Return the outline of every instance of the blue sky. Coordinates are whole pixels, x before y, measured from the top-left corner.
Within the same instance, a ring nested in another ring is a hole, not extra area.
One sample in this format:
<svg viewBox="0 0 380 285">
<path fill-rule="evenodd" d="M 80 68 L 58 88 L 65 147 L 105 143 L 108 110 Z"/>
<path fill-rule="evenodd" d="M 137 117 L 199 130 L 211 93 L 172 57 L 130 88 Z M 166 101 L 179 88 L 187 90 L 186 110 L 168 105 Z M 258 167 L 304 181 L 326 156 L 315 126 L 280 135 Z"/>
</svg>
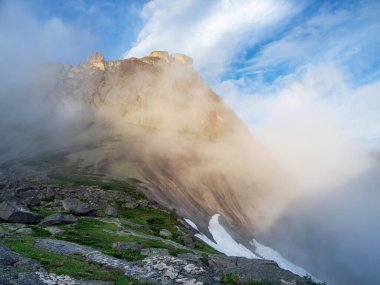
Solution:
<svg viewBox="0 0 380 285">
<path fill-rule="evenodd" d="M 181 51 L 201 60 L 210 53 L 221 53 L 224 48 L 223 44 L 231 39 L 233 43 L 227 46 L 226 55 L 222 54 L 219 63 L 215 63 L 217 70 L 211 69 L 221 80 L 246 78 L 248 80 L 262 79 L 265 83 L 271 83 L 280 77 L 295 72 L 304 65 L 333 59 L 353 76 L 353 84 L 367 83 L 379 79 L 380 54 L 378 47 L 380 43 L 379 34 L 380 3 L 376 1 L 303 1 L 270 1 L 265 5 L 257 1 L 176 1 L 180 4 L 170 1 L 130 1 L 114 0 L 110 1 L 70 0 L 60 1 L 30 0 L 32 1 L 15 1 L 32 15 L 42 27 L 54 19 L 58 20 L 64 25 L 79 33 L 86 33 L 92 40 L 85 44 L 87 54 L 95 49 L 103 52 L 109 60 L 121 58 L 134 49 L 136 54 L 140 55 L 148 49 L 167 49 L 172 52 Z M 220 26 L 220 30 L 205 29 L 204 35 L 196 31 L 197 38 L 192 42 L 192 32 L 208 20 L 218 26 L 217 17 L 225 17 L 231 28 Z M 207 47 L 214 52 L 206 50 L 206 55 L 200 55 L 195 50 L 206 45 L 199 41 L 207 41 L 207 33 L 213 33 L 226 39 L 217 39 L 215 43 L 222 45 L 216 48 L 212 43 Z M 167 30 L 162 33 L 165 38 L 152 44 L 147 38 L 160 36 L 155 27 Z M 235 24 L 231 15 L 246 17 L 243 13 L 251 11 L 252 17 Z M 64 61 L 84 61 L 84 51 L 80 57 L 63 57 Z M 254 12 L 255 8 L 261 13 L 268 9 L 268 14 L 262 17 Z M 246 11 L 236 10 L 236 6 L 247 6 Z M 197 63 L 200 71 L 204 70 L 202 63 Z M 181 33 L 180 42 L 174 37 Z M 221 7 L 223 2 L 227 8 L 227 12 Z M 146 32 L 145 39 L 139 39 Z"/>
<path fill-rule="evenodd" d="M 264 141 L 278 131 L 276 125 L 290 132 L 305 132 L 309 129 L 319 129 L 323 125 L 334 126 L 344 137 L 337 140 L 346 140 L 375 150 L 380 147 L 380 69 L 380 2 L 375 0 L 338 1 L 252 0 L 231 0 L 209 1 L 200 0 L 104 1 L 98 0 L 88 1 L 5 0 L 0 3 L 0 63 L 4 65 L 11 64 L 17 57 L 24 65 L 33 64 L 34 59 L 75 63 L 85 61 L 89 54 L 95 50 L 104 53 L 107 59 L 118 59 L 134 56 L 141 57 L 153 50 L 165 50 L 184 53 L 194 58 L 194 66 L 212 88 L 216 90 L 249 126 Z"/>
</svg>

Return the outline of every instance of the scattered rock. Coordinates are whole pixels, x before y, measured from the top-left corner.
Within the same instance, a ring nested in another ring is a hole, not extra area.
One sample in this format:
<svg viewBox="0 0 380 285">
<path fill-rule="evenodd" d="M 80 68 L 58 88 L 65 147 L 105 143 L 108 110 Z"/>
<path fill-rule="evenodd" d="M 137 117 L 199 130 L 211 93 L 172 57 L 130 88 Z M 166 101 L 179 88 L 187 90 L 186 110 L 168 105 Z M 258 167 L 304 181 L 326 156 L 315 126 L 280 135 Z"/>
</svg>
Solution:
<svg viewBox="0 0 380 285">
<path fill-rule="evenodd" d="M 42 285 L 44 284 L 39 278 L 35 271 L 43 271 L 42 266 L 35 260 L 24 257 L 17 253 L 12 251 L 8 247 L 0 246 L 0 284 L 9 284 L 26 285 L 30 284 L 37 285 Z"/>
<path fill-rule="evenodd" d="M 43 229 L 47 230 L 47 231 L 51 234 L 53 235 L 62 233 L 65 232 L 61 229 L 57 227 L 47 227 Z"/>
<path fill-rule="evenodd" d="M 172 237 L 172 233 L 169 231 L 165 229 L 161 229 L 159 233 L 161 236 L 170 238 Z"/>
<path fill-rule="evenodd" d="M 167 268 L 166 264 L 162 262 L 155 264 L 153 267 L 155 270 L 162 271 Z"/>
<path fill-rule="evenodd" d="M 140 255 L 155 256 L 168 256 L 170 255 L 167 249 L 161 248 L 144 248 L 146 249 L 142 249 L 140 253 L 142 254 Z"/>
<path fill-rule="evenodd" d="M 189 264 L 185 266 L 184 269 L 187 273 L 192 273 L 192 271 L 196 269 L 196 266 L 193 264 Z"/>
<path fill-rule="evenodd" d="M 147 207 L 149 205 L 149 201 L 145 199 L 140 199 L 139 201 L 138 199 L 138 204 L 144 207 Z"/>
<path fill-rule="evenodd" d="M 41 204 L 41 200 L 39 198 L 35 197 L 28 197 L 24 199 L 23 202 L 26 206 L 32 207 L 39 206 Z"/>
<path fill-rule="evenodd" d="M 192 235 L 188 234 L 188 235 L 183 236 L 180 238 L 184 241 L 184 245 L 187 247 L 194 249 L 195 247 L 195 243 Z"/>
<path fill-rule="evenodd" d="M 203 256 L 191 253 L 185 253 L 177 255 L 177 257 L 188 261 L 197 262 L 201 261 L 202 257 Z"/>
<path fill-rule="evenodd" d="M 124 207 L 128 209 L 136 209 L 139 205 L 139 203 L 132 201 L 128 201 L 124 203 L 123 206 Z"/>
<path fill-rule="evenodd" d="M 111 205 L 107 206 L 107 207 L 105 211 L 105 213 L 107 216 L 118 217 L 119 215 L 119 210 L 114 206 Z"/>
<path fill-rule="evenodd" d="M 41 217 L 37 214 L 32 212 L 25 206 L 20 203 L 16 202 L 6 201 L 0 204 L 0 219 L 1 219 L 8 222 L 17 223 L 38 223 L 41 219 Z"/>
<path fill-rule="evenodd" d="M 123 242 L 117 242 L 112 244 L 112 248 L 118 250 L 135 249 L 140 250 L 142 248 L 140 244 L 136 242 L 131 242 L 127 243 Z"/>
<path fill-rule="evenodd" d="M 175 267 L 169 266 L 167 270 L 167 271 L 162 275 L 171 279 L 175 279 L 178 275 L 178 271 L 173 268 Z"/>
<path fill-rule="evenodd" d="M 66 212 L 77 215 L 87 215 L 94 214 L 98 209 L 97 207 L 83 203 L 78 199 L 66 199 L 62 201 L 62 204 Z"/>
<path fill-rule="evenodd" d="M 43 219 L 41 222 L 42 225 L 50 225 L 69 224 L 75 223 L 77 222 L 77 218 L 71 214 L 65 214 L 55 213 L 57 214 L 53 214 Z"/>
<path fill-rule="evenodd" d="M 48 274 L 43 272 L 37 272 L 36 274 L 38 275 L 43 284 L 60 285 L 113 285 L 116 283 L 112 281 L 88 280 L 76 280 L 73 278 L 67 275 L 57 275 L 53 273 Z"/>
<path fill-rule="evenodd" d="M 17 230 L 16 229 L 16 233 L 21 234 L 32 234 L 33 232 L 34 231 L 30 228 L 24 227 L 25 228 L 21 228 Z"/>
</svg>

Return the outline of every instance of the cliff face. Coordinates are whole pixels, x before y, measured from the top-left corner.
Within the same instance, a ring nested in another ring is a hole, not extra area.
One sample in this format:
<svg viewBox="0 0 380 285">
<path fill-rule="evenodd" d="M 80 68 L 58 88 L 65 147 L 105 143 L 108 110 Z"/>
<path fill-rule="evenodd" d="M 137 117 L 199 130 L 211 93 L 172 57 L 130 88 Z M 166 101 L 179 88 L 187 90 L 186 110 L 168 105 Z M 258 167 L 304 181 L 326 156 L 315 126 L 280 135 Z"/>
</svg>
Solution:
<svg viewBox="0 0 380 285">
<path fill-rule="evenodd" d="M 252 136 L 248 130 L 235 114 L 228 108 L 221 98 L 210 89 L 193 69 L 191 58 L 178 54 L 173 55 L 160 51 L 140 59 L 134 58 L 115 61 L 105 61 L 101 54 L 95 53 L 86 63 L 75 66 L 61 65 L 58 72 L 58 79 L 52 92 L 60 102 L 60 108 L 79 108 L 74 121 L 78 130 L 72 142 L 75 148 L 68 148 L 66 158 L 73 162 L 80 162 L 82 166 L 95 168 L 113 177 L 122 178 L 137 178 L 143 182 L 147 195 L 170 209 L 175 208 L 178 214 L 195 222 L 206 233 L 210 217 L 217 213 L 221 214 L 231 229 L 236 229 L 235 234 L 242 232 L 251 232 L 266 223 L 266 215 L 274 199 L 272 194 L 278 193 L 277 185 L 281 185 L 281 181 L 272 181 L 271 177 L 277 170 L 266 151 Z"/>
</svg>

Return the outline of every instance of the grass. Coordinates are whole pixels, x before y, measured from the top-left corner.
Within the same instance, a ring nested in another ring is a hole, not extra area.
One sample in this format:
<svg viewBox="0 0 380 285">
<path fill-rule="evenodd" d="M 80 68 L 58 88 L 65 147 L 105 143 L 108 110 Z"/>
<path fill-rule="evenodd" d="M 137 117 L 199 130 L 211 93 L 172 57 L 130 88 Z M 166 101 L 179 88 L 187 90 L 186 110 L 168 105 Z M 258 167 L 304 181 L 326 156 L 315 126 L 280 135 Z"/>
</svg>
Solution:
<svg viewBox="0 0 380 285">
<path fill-rule="evenodd" d="M 276 284 L 272 281 L 268 280 L 257 280 L 253 279 L 251 280 L 246 280 L 244 281 L 239 278 L 240 277 L 231 273 L 228 273 L 222 277 L 220 283 L 224 285 L 274 285 Z"/>
<path fill-rule="evenodd" d="M 60 228 L 66 230 L 61 234 L 57 234 L 56 238 L 92 247 L 105 253 L 119 258 L 123 258 L 130 261 L 142 260 L 144 257 L 137 252 L 132 250 L 123 250 L 123 251 L 112 249 L 112 244 L 116 242 L 138 242 L 143 248 L 166 248 L 169 252 L 171 254 L 175 256 L 181 253 L 187 253 L 187 250 L 179 249 L 174 248 L 158 240 L 153 240 L 132 236 L 120 235 L 115 232 L 118 228 L 116 225 L 97 220 L 97 219 L 83 218 L 78 221 L 78 224 L 69 226 L 67 225 L 60 226 Z"/>
<path fill-rule="evenodd" d="M 170 212 L 148 206 L 144 206 L 140 205 L 137 209 L 130 209 L 119 207 L 120 213 L 120 217 L 128 220 L 137 224 L 141 224 L 147 226 L 153 231 L 148 233 L 158 236 L 161 229 L 169 230 L 173 235 L 170 239 L 178 243 L 183 244 L 183 240 L 179 238 L 184 234 L 180 229 L 181 225 L 178 221 L 175 209 Z M 82 176 L 79 174 L 59 174 L 50 174 L 47 183 L 62 187 L 66 187 L 70 185 L 75 185 L 96 186 L 106 190 L 120 191 L 125 193 L 135 199 L 141 199 L 145 198 L 144 194 L 137 190 L 135 188 L 131 183 L 112 180 L 105 182 L 101 181 L 102 177 L 96 177 L 90 180 L 88 176 Z M 196 239 L 195 244 L 195 248 L 206 253 L 210 253 L 214 254 L 218 252 L 206 244 Z M 176 254 L 183 253 L 188 251 L 172 249 L 173 248 L 162 243 L 158 244 L 156 243 L 150 247 L 158 247 L 167 248 L 171 254 Z M 89 246 L 101 245 L 97 241 L 87 238 Z M 41 208 L 39 213 L 44 216 L 50 213 Z M 75 242 L 79 242 L 83 240 L 83 236 L 75 240 Z M 100 250 L 106 250 L 110 253 L 109 247 L 107 245 L 107 249 L 101 248 L 97 248 Z M 143 241 L 143 243 L 151 245 L 151 242 Z M 86 234 L 89 234 L 89 229 L 85 229 Z M 141 232 L 141 228 L 136 231 Z"/>
<path fill-rule="evenodd" d="M 176 226 L 180 225 L 176 218 L 168 212 L 161 209 L 157 209 L 150 207 L 145 207 L 141 206 L 135 209 L 131 209 L 121 208 L 120 212 L 120 216 L 129 220 L 135 223 L 140 224 L 146 225 L 152 230 L 154 234 L 158 235 L 161 229 L 166 229 L 170 231 L 173 235 L 173 239 L 177 241 L 177 237 L 182 234 L 178 230 Z"/>
<path fill-rule="evenodd" d="M 43 251 L 34 247 L 33 245 L 36 239 L 33 237 L 23 237 L 2 241 L 13 250 L 27 257 L 37 260 L 50 272 L 60 275 L 68 275 L 78 279 L 105 280 L 116 280 L 117 277 L 123 275 L 122 271 L 115 269 L 105 268 L 97 264 L 87 262 L 81 259 L 81 257 L 76 255 L 69 256 L 56 254 Z"/>
<path fill-rule="evenodd" d="M 34 237 L 24 237 L 20 238 L 17 238 L 1 241 L 13 250 L 25 256 L 39 261 L 50 273 L 54 273 L 58 275 L 68 275 L 77 279 L 97 280 L 110 281 L 115 281 L 116 285 L 147 285 L 150 283 L 143 283 L 131 277 L 127 276 L 119 269 L 114 269 L 85 261 L 83 259 L 80 255 L 62 255 L 51 253 L 35 248 L 33 245 L 36 240 Z M 22 271 L 27 271 L 27 269 L 22 269 Z"/>
</svg>

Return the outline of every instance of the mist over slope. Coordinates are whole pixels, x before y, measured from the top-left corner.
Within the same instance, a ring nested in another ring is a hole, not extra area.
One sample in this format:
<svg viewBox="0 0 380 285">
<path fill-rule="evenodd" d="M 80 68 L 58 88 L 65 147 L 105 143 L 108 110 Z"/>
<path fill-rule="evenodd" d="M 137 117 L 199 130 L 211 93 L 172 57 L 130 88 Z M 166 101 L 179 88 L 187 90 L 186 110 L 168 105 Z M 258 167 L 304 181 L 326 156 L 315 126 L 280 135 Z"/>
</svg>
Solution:
<svg viewBox="0 0 380 285">
<path fill-rule="evenodd" d="M 361 175 L 349 181 L 331 193 L 317 196 L 294 203 L 287 212 L 260 237 L 279 250 L 289 259 L 310 269 L 310 273 L 318 273 L 319 278 L 326 280 L 331 284 L 377 284 L 380 279 L 378 268 L 380 261 L 380 254 L 378 244 L 380 237 L 380 232 L 377 226 L 380 215 L 378 204 L 380 199 L 379 191 L 380 187 L 380 163 L 379 158 L 372 168 Z"/>
<path fill-rule="evenodd" d="M 183 55 L 175 54 L 171 56 L 166 52 L 153 52 L 150 56 L 139 59 L 135 58 L 106 62 L 101 54 L 94 54 L 86 63 L 75 66 L 63 65 L 49 65 L 41 69 L 28 87 L 17 91 L 16 96 L 24 97 L 24 92 L 33 93 L 25 115 L 16 117 L 10 122 L 16 127 L 10 128 L 8 122 L 3 122 L 2 131 L 10 130 L 11 136 L 0 144 L 4 154 L 0 158 L 3 163 L 21 158 L 36 158 L 61 152 L 69 164 L 73 162 L 121 179 L 136 178 L 144 182 L 149 196 L 169 208 L 175 208 L 181 216 L 191 218 L 206 232 L 209 218 L 218 212 L 241 239 L 245 232 L 253 232 L 269 224 L 286 206 L 293 199 L 287 190 L 291 185 L 265 148 L 253 137 L 245 126 L 217 95 L 207 86 L 193 69 L 191 59 Z M 280 199 L 287 194 L 287 200 Z"/>
</svg>

